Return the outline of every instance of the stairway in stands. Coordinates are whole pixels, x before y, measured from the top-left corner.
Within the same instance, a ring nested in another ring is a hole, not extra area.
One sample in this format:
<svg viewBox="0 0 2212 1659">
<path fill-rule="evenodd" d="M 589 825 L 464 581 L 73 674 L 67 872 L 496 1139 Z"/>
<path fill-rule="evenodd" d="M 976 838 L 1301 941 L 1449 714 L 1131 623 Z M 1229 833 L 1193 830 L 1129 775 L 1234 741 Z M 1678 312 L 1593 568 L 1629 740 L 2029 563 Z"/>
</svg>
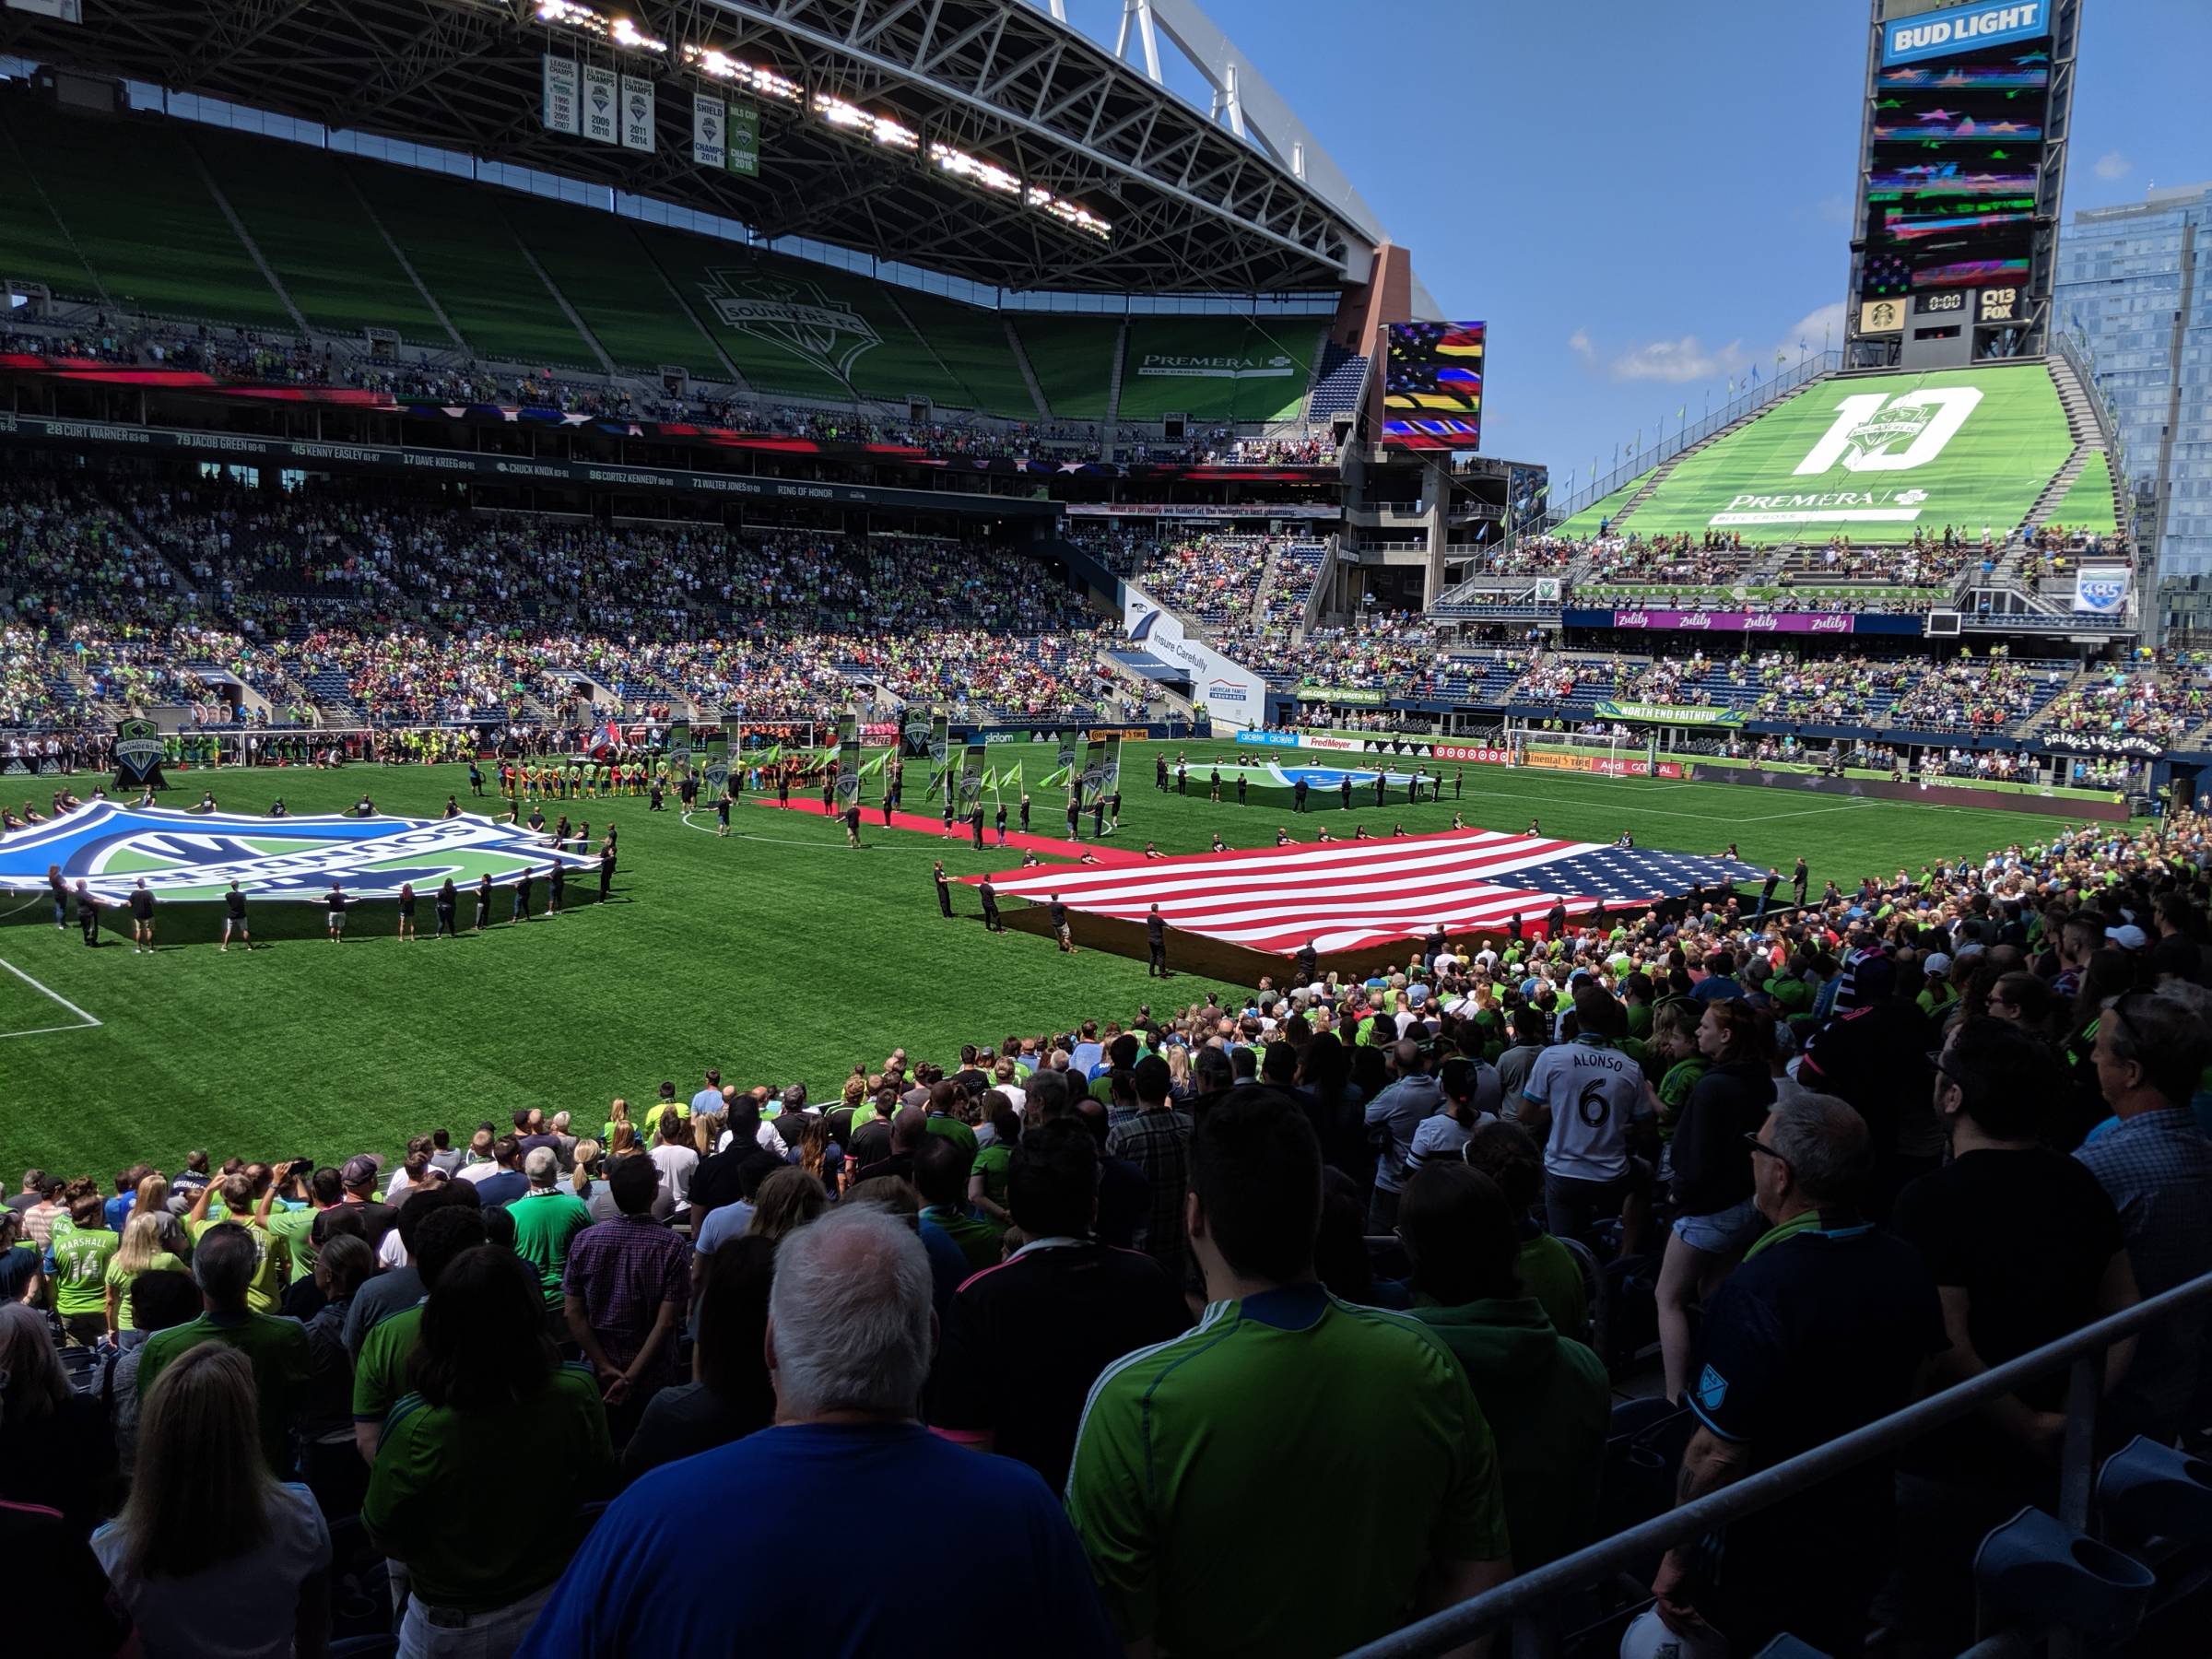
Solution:
<svg viewBox="0 0 2212 1659">
<path fill-rule="evenodd" d="M 1368 372 L 1370 359 L 1335 344 L 1324 341 L 1313 388 L 1307 402 L 1308 419 L 1323 419 L 1334 415 L 1354 413 Z"/>
</svg>

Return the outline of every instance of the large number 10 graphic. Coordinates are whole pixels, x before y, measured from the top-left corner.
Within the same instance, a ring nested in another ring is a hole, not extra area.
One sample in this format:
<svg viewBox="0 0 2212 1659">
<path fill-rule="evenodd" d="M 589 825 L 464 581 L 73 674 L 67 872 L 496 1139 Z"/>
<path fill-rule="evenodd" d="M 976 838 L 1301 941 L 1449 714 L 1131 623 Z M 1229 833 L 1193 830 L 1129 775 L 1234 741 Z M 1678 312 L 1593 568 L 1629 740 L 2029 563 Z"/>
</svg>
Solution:
<svg viewBox="0 0 2212 1659">
<path fill-rule="evenodd" d="M 1840 463 L 1853 472 L 1909 470 L 1933 461 L 1959 429 L 1983 395 L 1973 387 L 1924 388 L 1890 398 L 1877 392 L 1843 397 L 1830 428 L 1794 470 L 1797 476 L 1825 473 Z M 1911 429 L 1913 441 L 1902 451 L 1889 454 L 1885 447 L 1890 437 Z M 1877 430 L 1870 449 L 1862 442 L 1863 429 L 1874 423 L 1878 413 L 1888 417 L 1881 425 L 1898 431 Z M 1935 413 L 1924 418 L 1912 412 L 1932 406 Z"/>
</svg>

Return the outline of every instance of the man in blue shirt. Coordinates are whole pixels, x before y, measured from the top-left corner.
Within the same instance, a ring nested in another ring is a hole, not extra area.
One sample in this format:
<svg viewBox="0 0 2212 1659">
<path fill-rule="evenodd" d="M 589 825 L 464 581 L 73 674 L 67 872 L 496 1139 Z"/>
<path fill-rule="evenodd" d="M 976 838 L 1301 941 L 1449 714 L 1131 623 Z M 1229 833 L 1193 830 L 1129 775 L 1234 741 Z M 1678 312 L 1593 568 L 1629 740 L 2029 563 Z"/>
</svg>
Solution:
<svg viewBox="0 0 2212 1659">
<path fill-rule="evenodd" d="M 1683 1455 L 1677 1500 L 1686 1503 L 1900 1410 L 1919 1393 L 1928 1360 L 1949 1347 L 1936 1287 L 1912 1246 L 1865 1223 L 1852 1206 L 1874 1163 L 1866 1123 L 1850 1104 L 1833 1096 L 1803 1093 L 1777 1105 L 1760 1126 L 1753 1152 L 1756 1206 L 1771 1225 L 1706 1306 L 1698 1373 L 1685 1399 L 1700 1422 Z M 1754 1653 L 1784 1629 L 1826 1653 L 1855 1652 L 1865 1638 L 1870 1600 L 1888 1571 L 1894 1532 L 1893 1469 L 1879 1458 L 1844 1472 L 1704 1542 L 1669 1550 L 1653 1583 L 1663 1620 L 1677 1632 L 1717 1626 L 1735 1653 Z"/>
<path fill-rule="evenodd" d="M 1731 953 L 1721 950 L 1710 953 L 1703 961 L 1703 975 L 1692 987 L 1690 996 L 1700 1003 L 1733 1000 L 1744 996 L 1743 985 L 1733 976 L 1735 964 Z"/>
<path fill-rule="evenodd" d="M 524 1659 L 619 1653 L 712 1655 L 877 1652 L 959 1659 L 1004 1645 L 1007 1632 L 1049 1632 L 1052 1652 L 1076 1659 L 1116 1659 L 1122 1652 L 1099 1600 L 1081 1548 L 1056 1497 L 1030 1467 L 1013 1459 L 982 1455 L 935 1437 L 915 1418 L 935 1336 L 929 1262 L 915 1233 L 878 1206 L 847 1205 L 789 1235 L 779 1247 L 765 1347 L 778 1402 L 774 1427 L 649 1473 L 613 1504 L 574 1558 L 520 1651 Z M 951 1508 L 972 1536 L 992 1540 L 994 1592 L 984 1596 L 960 1573 L 898 1572 L 839 1574 L 834 1594 L 793 1594 L 784 1564 L 791 1539 L 834 1540 L 870 1536 L 921 1492 Z M 728 1570 L 708 1574 L 640 1574 L 640 1559 L 673 1559 L 696 1540 L 697 1516 L 712 1512 Z M 732 1492 L 774 1493 L 774 1503 L 731 1504 Z"/>
</svg>

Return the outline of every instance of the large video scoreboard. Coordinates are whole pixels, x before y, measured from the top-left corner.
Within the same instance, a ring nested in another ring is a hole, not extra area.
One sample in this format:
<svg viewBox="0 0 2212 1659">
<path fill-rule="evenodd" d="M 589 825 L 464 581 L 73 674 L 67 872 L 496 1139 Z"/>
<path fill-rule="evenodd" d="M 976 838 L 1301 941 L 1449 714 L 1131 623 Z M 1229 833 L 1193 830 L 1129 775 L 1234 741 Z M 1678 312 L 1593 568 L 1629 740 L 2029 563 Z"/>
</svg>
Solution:
<svg viewBox="0 0 2212 1659">
<path fill-rule="evenodd" d="M 1383 441 L 1385 446 L 1410 450 L 1472 451 L 1478 449 L 1488 325 L 1479 322 L 1412 322 L 1389 325 L 1384 370 Z"/>
<path fill-rule="evenodd" d="M 1848 330 L 1857 361 L 1927 368 L 2041 349 L 2071 94 L 2072 26 L 2079 0 L 1876 0 Z"/>
</svg>

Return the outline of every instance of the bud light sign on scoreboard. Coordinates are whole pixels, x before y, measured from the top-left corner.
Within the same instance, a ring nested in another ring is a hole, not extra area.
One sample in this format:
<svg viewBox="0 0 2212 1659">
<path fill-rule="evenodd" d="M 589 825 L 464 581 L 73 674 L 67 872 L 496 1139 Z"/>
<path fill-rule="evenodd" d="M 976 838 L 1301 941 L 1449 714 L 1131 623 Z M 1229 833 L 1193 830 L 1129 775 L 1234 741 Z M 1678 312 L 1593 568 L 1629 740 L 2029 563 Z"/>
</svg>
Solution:
<svg viewBox="0 0 2212 1659">
<path fill-rule="evenodd" d="M 2019 0 L 2011 4 L 1968 6 L 1888 20 L 1883 25 L 1883 64 L 1890 65 L 1956 54 L 2042 37 L 2050 32 L 2049 0 Z"/>
</svg>

